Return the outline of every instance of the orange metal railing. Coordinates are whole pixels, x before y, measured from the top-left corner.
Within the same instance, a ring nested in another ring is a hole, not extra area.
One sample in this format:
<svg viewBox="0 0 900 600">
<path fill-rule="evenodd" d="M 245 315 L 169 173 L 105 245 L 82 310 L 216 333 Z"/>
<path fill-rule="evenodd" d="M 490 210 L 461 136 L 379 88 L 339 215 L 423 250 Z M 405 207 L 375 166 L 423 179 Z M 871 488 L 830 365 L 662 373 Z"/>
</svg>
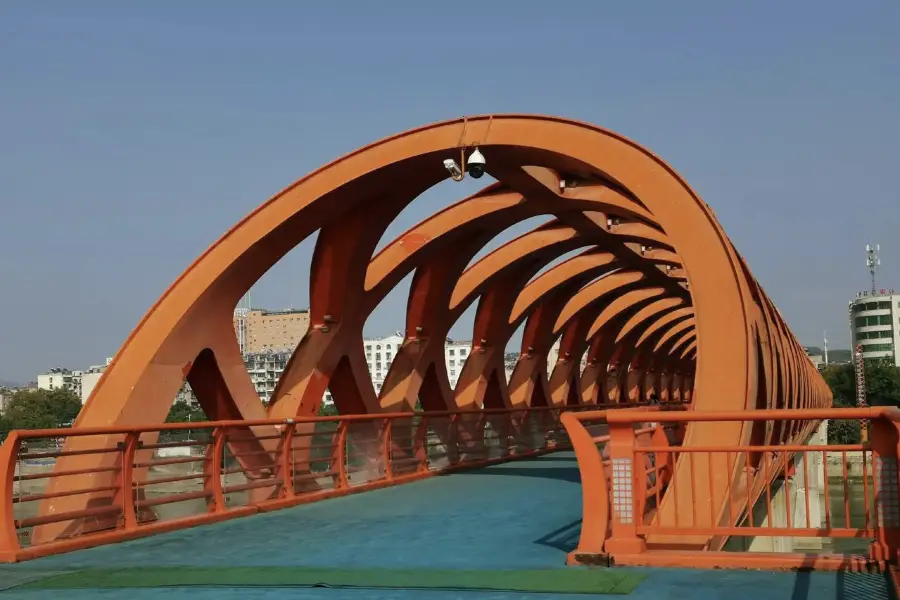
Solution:
<svg viewBox="0 0 900 600">
<path fill-rule="evenodd" d="M 0 468 L 5 475 L 0 483 L 0 562 L 11 562 L 198 525 L 410 481 L 457 468 L 473 467 L 568 447 L 568 437 L 559 423 L 560 408 L 532 408 L 511 410 L 483 410 L 436 413 L 404 413 L 328 418 L 171 424 L 128 428 L 79 428 L 12 432 L 0 450 Z"/>
<path fill-rule="evenodd" d="M 872 408 L 867 409 L 771 410 L 734 413 L 700 412 L 670 412 L 653 415 L 654 423 L 648 425 L 646 416 L 633 411 L 592 411 L 563 415 L 561 419 L 573 443 L 584 483 L 584 514 L 580 544 L 570 556 L 570 563 L 610 562 L 635 565 L 791 568 L 804 566 L 826 568 L 862 567 L 896 561 L 900 550 L 897 459 L 900 410 Z M 693 422 L 759 422 L 791 422 L 796 432 L 790 443 L 781 445 L 748 443 L 738 446 L 677 445 L 686 425 Z M 805 445 L 822 420 L 870 420 L 869 442 L 849 445 Z M 759 544 L 766 551 L 746 552 L 748 544 L 735 539 L 786 538 L 807 550 L 811 547 L 803 539 L 858 540 L 853 551 L 812 554 L 807 551 L 774 554 L 775 543 Z M 597 419 L 605 422 L 607 431 L 598 436 L 590 431 Z M 798 490 L 796 503 L 791 496 Z"/>
</svg>

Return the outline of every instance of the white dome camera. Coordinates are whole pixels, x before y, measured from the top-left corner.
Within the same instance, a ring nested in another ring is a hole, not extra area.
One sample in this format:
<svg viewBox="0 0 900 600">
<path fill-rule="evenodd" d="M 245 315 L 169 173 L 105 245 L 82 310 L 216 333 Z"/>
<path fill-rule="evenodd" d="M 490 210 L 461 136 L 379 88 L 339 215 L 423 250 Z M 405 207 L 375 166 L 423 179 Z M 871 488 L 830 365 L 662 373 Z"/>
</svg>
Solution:
<svg viewBox="0 0 900 600">
<path fill-rule="evenodd" d="M 469 175 L 476 179 L 480 178 L 484 175 L 486 162 L 485 158 L 477 147 L 475 149 L 466 162 L 466 170 Z"/>
</svg>

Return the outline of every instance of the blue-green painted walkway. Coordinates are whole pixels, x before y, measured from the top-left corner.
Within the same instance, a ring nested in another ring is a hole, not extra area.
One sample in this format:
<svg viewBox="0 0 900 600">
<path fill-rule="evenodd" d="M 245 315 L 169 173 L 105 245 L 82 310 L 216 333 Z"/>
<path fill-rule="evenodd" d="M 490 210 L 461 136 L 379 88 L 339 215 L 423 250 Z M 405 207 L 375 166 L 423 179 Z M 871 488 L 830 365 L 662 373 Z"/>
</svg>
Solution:
<svg viewBox="0 0 900 600">
<path fill-rule="evenodd" d="M 577 467 L 571 453 L 556 454 L 452 475 L 227 522 L 0 568 L 0 590 L 6 577 L 24 575 L 24 571 L 97 567 L 108 568 L 137 566 L 245 566 L 412 567 L 482 569 L 564 568 L 565 554 L 574 547 L 580 529 L 581 491 Z M 762 600 L 880 600 L 888 598 L 883 579 L 877 575 L 798 574 L 737 571 L 653 570 L 628 598 L 635 600 L 697 599 Z M 135 590 L 30 591 L 11 589 L 0 593 L 0 600 L 31 599 L 63 595 L 69 600 L 104 598 L 153 599 L 264 599 L 304 598 L 338 600 L 389 599 L 408 600 L 577 598 L 589 596 L 426 591 L 246 588 L 231 590 L 219 588 L 163 589 Z"/>
</svg>

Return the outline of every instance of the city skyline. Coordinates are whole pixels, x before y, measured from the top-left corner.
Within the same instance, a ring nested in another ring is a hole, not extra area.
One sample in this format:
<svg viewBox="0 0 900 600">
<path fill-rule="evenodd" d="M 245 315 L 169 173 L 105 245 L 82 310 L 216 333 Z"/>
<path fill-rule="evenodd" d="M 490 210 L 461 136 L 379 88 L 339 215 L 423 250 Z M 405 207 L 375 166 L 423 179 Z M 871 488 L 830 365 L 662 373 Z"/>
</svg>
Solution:
<svg viewBox="0 0 900 600">
<path fill-rule="evenodd" d="M 825 329 L 834 348 L 850 347 L 847 301 L 870 286 L 864 260 L 865 244 L 882 244 L 878 287 L 900 287 L 900 256 L 891 241 L 900 210 L 892 182 L 894 141 L 900 134 L 900 80 L 893 76 L 900 43 L 891 27 L 900 15 L 897 3 L 871 3 L 848 12 L 843 2 L 821 2 L 813 12 L 800 5 L 766 2 L 741 7 L 696 1 L 689 5 L 610 6 L 574 1 L 580 20 L 546 21 L 544 3 L 520 2 L 514 11 L 487 4 L 463 32 L 447 24 L 436 28 L 427 10 L 407 1 L 379 7 L 273 3 L 256 12 L 225 4 L 211 12 L 199 5 L 180 7 L 56 3 L 51 11 L 24 2 L 0 7 L 0 72 L 4 73 L 0 122 L 0 250 L 7 259 L 0 264 L 0 379 L 21 383 L 53 365 L 89 365 L 114 352 L 170 283 L 223 232 L 274 193 L 331 160 L 374 140 L 426 123 L 463 114 L 529 112 L 576 118 L 614 129 L 669 160 L 710 205 L 797 337 L 806 345 L 819 345 Z M 262 306 L 307 306 L 307 266 L 316 240 L 307 239 L 257 283 L 253 301 Z M 395 236 L 418 219 L 474 190 L 474 185 L 448 182 L 430 190 L 400 215 L 388 235 Z M 403 327 L 406 286 L 401 286 L 377 308 L 365 329 L 368 336 Z M 471 310 L 450 333 L 458 338 L 471 338 Z M 536 223 L 530 220 L 499 237 L 492 248 Z M 481 57 L 483 65 L 467 64 L 467 57 Z M 595 23 L 604 23 L 604 35 L 597 37 Z"/>
</svg>

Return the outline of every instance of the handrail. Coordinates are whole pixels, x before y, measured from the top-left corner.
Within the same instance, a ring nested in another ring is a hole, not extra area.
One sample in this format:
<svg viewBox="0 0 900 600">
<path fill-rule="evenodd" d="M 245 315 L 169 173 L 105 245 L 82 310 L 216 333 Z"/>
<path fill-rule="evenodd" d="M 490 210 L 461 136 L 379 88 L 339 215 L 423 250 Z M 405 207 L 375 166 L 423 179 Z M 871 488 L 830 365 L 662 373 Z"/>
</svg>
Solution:
<svg viewBox="0 0 900 600">
<path fill-rule="evenodd" d="M 837 419 L 859 420 L 864 419 L 875 419 L 886 416 L 898 410 L 891 407 L 869 407 L 865 408 L 796 409 L 770 409 L 741 412 L 737 411 L 716 411 L 662 412 L 656 421 L 671 423 L 707 422 L 748 422 L 793 420 L 810 421 Z M 608 411 L 606 416 L 610 424 L 617 423 L 625 424 L 642 422 L 633 412 Z M 574 415 L 579 420 L 592 418 L 592 410 Z"/>
<path fill-rule="evenodd" d="M 603 561 L 639 566 L 704 566 L 780 568 L 814 563 L 818 568 L 838 568 L 843 564 L 880 564 L 900 558 L 900 522 L 898 478 L 898 452 L 900 440 L 900 410 L 893 407 L 868 407 L 864 408 L 780 409 L 749 411 L 659 411 L 650 418 L 638 411 L 606 410 L 563 414 L 560 420 L 572 441 L 584 484 L 583 533 L 577 549 L 568 558 L 574 564 L 590 564 Z M 698 422 L 738 422 L 791 421 L 790 436 L 782 442 L 759 437 L 736 444 L 695 443 L 673 447 L 660 435 L 645 444 L 639 438 L 647 421 L 666 427 Z M 717 552 L 731 536 L 842 537 L 871 538 L 868 557 L 782 555 L 768 559 L 758 553 Z M 808 511 L 801 521 L 793 522 L 790 492 L 777 507 L 772 500 L 777 491 L 795 476 L 804 482 L 827 478 L 829 468 L 842 472 L 842 490 L 830 490 L 832 501 L 843 491 L 843 509 L 831 508 L 827 483 L 819 493 L 825 496 L 824 523 L 811 520 L 808 494 L 801 497 Z M 818 422 L 829 420 L 850 420 L 870 423 L 871 432 L 867 443 L 806 445 Z M 859 452 L 865 511 L 863 522 L 850 521 L 848 455 Z M 592 437 L 587 430 L 597 418 L 605 422 L 609 435 Z M 672 473 L 677 465 L 677 479 L 659 478 L 662 472 Z M 655 495 L 655 510 L 645 511 Z M 673 546 L 694 550 L 679 554 Z M 828 466 L 832 455 L 838 456 L 838 463 Z M 691 546 L 702 539 L 710 540 L 704 545 Z"/>
<path fill-rule="evenodd" d="M 0 562 L 16 561 L 193 526 L 411 481 L 460 468 L 472 468 L 570 447 L 558 416 L 598 406 L 549 406 L 498 409 L 392 413 L 247 421 L 233 420 L 168 424 L 13 431 L 0 450 L 0 467 L 5 475 L 0 482 Z M 191 456 L 168 457 L 156 455 L 179 444 L 155 441 L 160 432 L 209 431 L 204 440 L 188 440 Z M 52 438 L 67 440 L 59 451 L 18 452 L 23 439 Z M 164 520 L 158 508 L 180 502 L 200 503 L 200 513 Z M 41 457 L 57 461 L 52 471 L 14 473 L 18 462 Z M 646 404 L 620 404 L 616 408 L 642 410 L 659 408 Z M 39 505 L 37 512 L 23 513 L 22 504 Z M 14 498 L 14 486 L 22 486 L 19 497 Z M 25 546 L 19 536 L 25 532 L 29 535 Z"/>
<path fill-rule="evenodd" d="M 450 411 L 426 411 L 327 416 L 285 418 L 281 419 L 246 420 L 197 421 L 183 423 L 166 423 L 154 425 L 82 427 L 24 430 L 19 429 L 10 431 L 18 434 L 18 439 L 65 437 L 76 437 L 96 435 L 182 431 L 197 429 L 278 426 L 282 425 L 330 422 L 374 422 L 385 419 L 400 419 L 426 416 L 433 418 L 472 415 L 503 415 L 517 413 L 536 413 L 556 411 L 580 411 L 588 408 L 580 406 L 543 406 L 532 407 L 489 409 L 465 409 Z M 650 406 L 644 403 L 609 405 L 604 408 L 626 408 Z"/>
</svg>

